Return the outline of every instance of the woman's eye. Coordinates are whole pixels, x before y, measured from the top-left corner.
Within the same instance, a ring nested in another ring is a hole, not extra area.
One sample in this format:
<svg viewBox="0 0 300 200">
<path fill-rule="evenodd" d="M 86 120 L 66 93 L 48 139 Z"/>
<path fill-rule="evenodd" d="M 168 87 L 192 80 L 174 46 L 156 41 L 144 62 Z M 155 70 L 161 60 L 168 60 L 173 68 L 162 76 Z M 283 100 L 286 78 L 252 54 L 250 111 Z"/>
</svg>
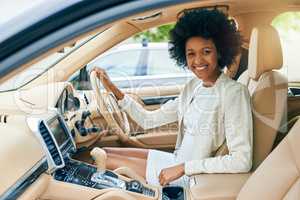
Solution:
<svg viewBox="0 0 300 200">
<path fill-rule="evenodd" d="M 193 53 L 187 53 L 186 55 L 187 57 L 191 57 L 195 54 Z"/>
<path fill-rule="evenodd" d="M 203 52 L 204 55 L 207 55 L 211 53 L 211 50 L 209 49 L 204 49 Z"/>
</svg>

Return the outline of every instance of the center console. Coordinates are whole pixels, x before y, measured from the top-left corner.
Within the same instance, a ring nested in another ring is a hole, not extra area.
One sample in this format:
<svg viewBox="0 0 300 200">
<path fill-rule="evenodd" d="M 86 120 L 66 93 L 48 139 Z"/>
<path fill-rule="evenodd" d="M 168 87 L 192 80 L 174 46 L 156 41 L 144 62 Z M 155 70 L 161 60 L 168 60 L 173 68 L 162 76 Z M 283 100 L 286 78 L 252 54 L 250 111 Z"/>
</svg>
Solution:
<svg viewBox="0 0 300 200">
<path fill-rule="evenodd" d="M 155 197 L 155 191 L 152 189 L 145 186 L 138 181 L 134 180 L 128 181 L 123 180 L 118 177 L 118 175 L 109 170 L 101 171 L 97 171 L 96 167 L 82 162 L 70 159 L 65 160 L 65 167 L 59 169 L 55 171 L 53 175 L 56 180 L 74 184 L 80 185 L 97 189 L 116 188 L 124 190 L 139 193 L 151 197 Z"/>
<path fill-rule="evenodd" d="M 123 192 L 129 192 L 133 195 L 137 196 L 137 199 L 156 199 L 160 198 L 164 200 L 184 200 L 185 193 L 183 187 L 173 186 L 162 187 L 161 194 L 157 188 L 120 175 L 108 170 L 100 170 L 100 168 L 77 160 L 72 159 L 72 155 L 76 154 L 76 145 L 67 125 L 62 116 L 57 113 L 41 118 L 28 118 L 28 124 L 42 145 L 47 157 L 48 169 L 48 173 L 52 175 L 55 180 L 64 183 L 73 184 L 95 189 L 101 191 L 105 189 L 118 189 Z"/>
</svg>

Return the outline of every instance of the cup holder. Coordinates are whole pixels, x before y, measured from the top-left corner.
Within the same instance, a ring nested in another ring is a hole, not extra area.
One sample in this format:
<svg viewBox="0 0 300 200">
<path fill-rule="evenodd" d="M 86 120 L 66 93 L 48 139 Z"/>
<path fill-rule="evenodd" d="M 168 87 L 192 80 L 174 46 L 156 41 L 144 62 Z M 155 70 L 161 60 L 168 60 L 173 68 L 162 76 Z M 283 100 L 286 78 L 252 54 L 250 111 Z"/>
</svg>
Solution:
<svg viewBox="0 0 300 200">
<path fill-rule="evenodd" d="M 179 186 L 165 186 L 167 187 L 163 187 L 162 192 L 162 200 L 184 200 L 184 191 L 183 187 Z"/>
</svg>

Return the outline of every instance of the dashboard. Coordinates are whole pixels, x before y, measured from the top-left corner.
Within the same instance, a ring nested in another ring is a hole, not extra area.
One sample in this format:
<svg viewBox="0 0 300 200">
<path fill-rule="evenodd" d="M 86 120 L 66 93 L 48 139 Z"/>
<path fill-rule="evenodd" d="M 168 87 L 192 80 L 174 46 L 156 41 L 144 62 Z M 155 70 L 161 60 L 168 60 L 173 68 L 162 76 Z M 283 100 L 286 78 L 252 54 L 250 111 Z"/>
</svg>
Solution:
<svg viewBox="0 0 300 200">
<path fill-rule="evenodd" d="M 61 115 L 54 110 L 50 110 L 40 115 L 32 115 L 28 116 L 20 115 L 10 116 L 10 121 L 15 127 L 17 122 L 19 125 L 18 129 L 22 123 L 23 132 L 10 132 L 14 139 L 15 144 L 21 143 L 17 146 L 13 147 L 20 152 L 14 156 L 15 161 L 11 165 L 7 166 L 9 169 L 2 168 L 7 174 L 1 174 L 10 177 L 10 179 L 2 179 L 1 185 L 0 189 L 3 191 L 0 199 L 15 199 L 33 183 L 39 176 L 45 172 L 51 173 L 57 169 L 64 167 L 64 158 L 76 150 L 75 143 Z M 11 140 L 7 139 L 2 145 L 7 148 L 12 145 Z M 0 158 L 2 160 L 7 160 L 8 158 Z M 13 127 L 9 124 L 8 128 Z M 20 169 L 24 170 L 19 173 Z"/>
<path fill-rule="evenodd" d="M 0 163 L 8 163 L 1 166 L 0 199 L 7 197 L 12 197 L 9 199 L 17 199 L 12 195 L 19 193 L 36 179 L 41 174 L 47 171 L 54 171 L 56 168 L 63 167 L 62 158 L 74 150 L 75 143 L 79 144 L 78 149 L 82 146 L 88 146 L 99 138 L 99 131 L 84 137 L 81 137 L 75 125 L 76 122 L 82 122 L 82 112 L 89 110 L 93 113 L 94 109 L 87 106 L 85 101 L 82 95 L 76 93 L 71 84 L 64 82 L 57 83 L 42 85 L 18 91 L 17 96 L 13 92 L 2 104 L 2 114 L 5 118 L 0 127 L 0 132 L 5 134 L 5 139 L 0 142 L 1 150 Z M 56 147 L 52 149 L 56 155 L 52 159 L 51 165 L 47 162 L 50 157 L 49 153 L 45 153 L 45 145 L 42 146 L 35 133 L 39 132 L 41 128 L 49 132 L 53 133 L 53 137 L 48 137 L 52 142 L 51 147 L 59 146 L 59 152 Z M 93 128 L 88 118 L 80 129 L 87 132 L 95 131 L 95 129 L 85 129 L 85 127 L 89 128 Z M 7 161 L 13 157 L 12 163 Z M 5 110 L 10 110 L 6 114 Z"/>
<path fill-rule="evenodd" d="M 58 112 L 64 119 L 71 132 L 72 135 L 77 144 L 85 146 L 85 142 L 90 142 L 95 141 L 99 138 L 99 134 L 101 130 L 100 125 L 92 119 L 92 113 L 96 113 L 98 115 L 97 107 L 90 107 L 91 101 L 90 96 L 89 99 L 84 92 L 79 92 L 75 91 L 72 85 L 67 84 L 62 88 L 60 89 L 60 93 L 57 98 L 54 106 Z"/>
<path fill-rule="evenodd" d="M 5 165 L 2 171 L 1 177 L 10 177 L 1 181 L 0 187 L 1 199 L 16 199 L 26 191 L 35 182 L 40 178 L 46 176 L 48 181 L 55 184 L 65 184 L 71 187 L 78 186 L 83 186 L 99 190 L 114 188 L 123 191 L 128 191 L 135 195 L 140 195 L 137 199 L 142 196 L 152 199 L 157 199 L 159 194 L 157 188 L 142 184 L 136 180 L 128 179 L 121 177 L 113 172 L 108 170 L 100 173 L 96 167 L 87 163 L 75 160 L 85 147 L 89 147 L 101 138 L 101 127 L 105 127 L 105 121 L 97 109 L 97 105 L 92 94 L 88 93 L 79 93 L 73 89 L 72 85 L 65 83 L 57 83 L 52 85 L 40 86 L 22 91 L 21 99 L 26 105 L 30 104 L 31 108 L 36 105 L 35 109 L 40 112 L 29 113 L 19 113 L 8 115 L 6 124 L 1 127 L 1 131 L 8 133 L 5 141 L 1 142 L 2 149 L 15 149 L 11 154 L 1 154 L 0 161 L 5 162 L 13 155 L 15 159 L 10 165 Z"/>
<path fill-rule="evenodd" d="M 27 123 L 41 145 L 46 156 L 46 161 L 42 161 L 37 168 L 32 171 L 28 172 L 29 176 L 17 183 L 14 187 L 10 189 L 3 195 L 3 199 L 17 199 L 19 195 L 23 193 L 29 185 L 37 179 L 43 173 L 47 171 L 47 174 L 51 175 L 52 179 L 61 183 L 83 186 L 99 190 L 113 188 L 131 192 L 153 198 L 157 196 L 157 191 L 150 187 L 143 184 L 136 180 L 121 179 L 118 174 L 117 174 L 112 171 L 106 170 L 99 170 L 94 166 L 87 163 L 72 159 L 72 157 L 77 151 L 74 139 L 63 117 L 56 111 L 49 111 L 46 115 L 38 116 L 34 116 L 27 118 Z"/>
</svg>

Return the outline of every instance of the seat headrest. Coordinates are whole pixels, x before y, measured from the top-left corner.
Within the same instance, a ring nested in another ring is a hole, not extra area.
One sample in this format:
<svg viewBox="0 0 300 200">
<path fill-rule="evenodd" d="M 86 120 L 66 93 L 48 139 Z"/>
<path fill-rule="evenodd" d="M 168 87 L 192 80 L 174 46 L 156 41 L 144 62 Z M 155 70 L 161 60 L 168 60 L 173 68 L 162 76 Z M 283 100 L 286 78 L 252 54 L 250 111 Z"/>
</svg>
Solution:
<svg viewBox="0 0 300 200">
<path fill-rule="evenodd" d="M 275 28 L 270 25 L 264 25 L 253 28 L 251 35 L 249 47 L 249 54 L 248 67 L 249 77 L 255 80 L 258 80 L 261 74 L 265 72 L 270 71 L 274 69 L 280 69 L 283 64 L 283 59 L 281 46 L 280 39 L 278 33 Z"/>
</svg>

